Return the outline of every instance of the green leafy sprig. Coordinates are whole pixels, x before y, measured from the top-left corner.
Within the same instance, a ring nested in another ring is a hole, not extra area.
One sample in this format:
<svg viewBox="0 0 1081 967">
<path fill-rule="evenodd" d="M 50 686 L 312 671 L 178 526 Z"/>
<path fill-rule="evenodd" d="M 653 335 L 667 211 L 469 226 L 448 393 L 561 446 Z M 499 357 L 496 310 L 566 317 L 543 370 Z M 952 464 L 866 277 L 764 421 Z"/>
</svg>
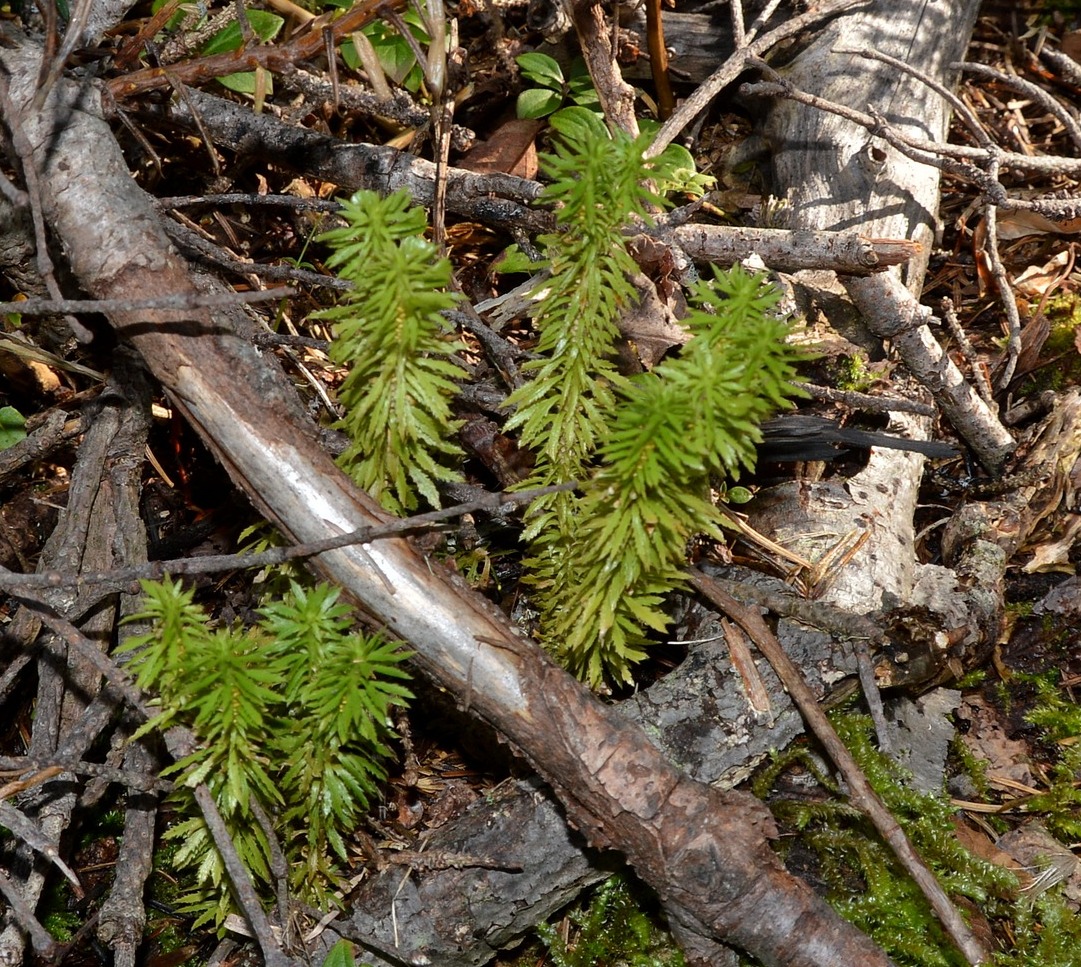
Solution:
<svg viewBox="0 0 1081 967">
<path fill-rule="evenodd" d="M 646 162 L 641 155 L 649 140 L 610 135 L 598 118 L 583 108 L 567 108 L 551 118 L 557 137 L 555 154 L 543 161 L 551 183 L 545 191 L 562 232 L 543 238 L 547 259 L 534 310 L 540 357 L 523 368 L 534 377 L 507 400 L 516 408 L 506 427 L 520 430 L 521 442 L 538 454 L 536 469 L 526 486 L 543 486 L 575 479 L 587 481 L 579 494 L 560 493 L 531 504 L 524 538 L 532 543 L 526 567 L 540 612 L 539 637 L 568 668 L 595 687 L 608 680 L 629 681 L 631 666 L 642 658 L 649 633 L 664 630 L 663 596 L 681 584 L 687 541 L 698 532 L 719 537 L 723 516 L 708 499 L 711 476 L 732 475 L 753 463 L 759 423 L 796 391 L 792 382 L 799 353 L 787 344 L 788 325 L 774 317 L 778 294 L 743 272 L 717 273 L 716 290 L 700 284 L 691 296 L 700 305 L 685 322 L 695 335 L 679 359 L 663 362 L 650 373 L 629 380 L 618 374 L 614 363 L 619 317 L 638 300 L 631 278 L 637 268 L 627 250 L 623 229 L 636 219 L 647 224 L 662 200 L 644 187 L 648 180 L 665 174 L 665 162 Z"/>
<path fill-rule="evenodd" d="M 579 109 L 552 123 L 559 135 L 554 154 L 544 157 L 543 170 L 551 180 L 542 197 L 555 207 L 560 233 L 540 238 L 546 250 L 549 275 L 541 282 L 533 314 L 540 338 L 536 350 L 542 356 L 522 367 L 533 378 L 509 396 L 507 406 L 516 408 L 506 427 L 520 430 L 521 444 L 537 451 L 538 465 L 530 486 L 542 486 L 580 477 L 604 435 L 604 414 L 614 405 L 613 386 L 622 380 L 613 363 L 620 314 L 638 298 L 630 277 L 637 269 L 624 244 L 621 228 L 635 218 L 648 219 L 648 208 L 662 202 L 642 185 L 649 175 L 641 156 L 645 144 L 622 137 L 610 138 L 602 123 L 588 111 Z"/>
<path fill-rule="evenodd" d="M 306 899 L 323 904 L 337 881 L 337 864 L 347 859 L 345 836 L 357 826 L 386 775 L 382 764 L 389 755 L 390 712 L 413 696 L 401 682 L 408 677 L 400 665 L 407 655 L 379 637 L 352 633 L 349 609 L 338 602 L 339 591 L 322 585 L 308 591 L 295 583 L 287 597 L 263 609 L 259 626 L 246 632 L 229 629 L 209 630 L 205 614 L 178 582 L 143 582 L 144 608 L 129 620 L 149 623 L 150 631 L 130 637 L 121 648 L 142 689 L 156 689 L 161 712 L 145 729 L 184 724 L 201 740 L 198 750 L 168 770 L 178 777 L 176 796 L 184 819 L 165 835 L 180 843 L 175 864 L 194 869 L 196 886 L 187 897 L 187 909 L 198 913 L 198 922 L 222 921 L 231 908 L 225 872 L 190 790 L 203 782 L 211 791 L 248 870 L 264 886 L 270 883 L 269 843 L 255 816 L 257 804 L 266 815 L 277 815 L 292 885 Z"/>
<path fill-rule="evenodd" d="M 687 542 L 698 533 L 720 538 L 725 515 L 710 501 L 710 480 L 753 466 L 760 423 L 796 391 L 792 383 L 799 354 L 787 344 L 788 325 L 773 314 L 779 293 L 738 268 L 716 273 L 713 287 L 701 282 L 691 290 L 692 311 L 684 321 L 694 336 L 678 356 L 621 385 L 607 438 L 599 451 L 600 466 L 576 504 L 574 529 L 559 537 L 555 552 L 537 559 L 545 638 L 565 665 L 596 687 L 607 677 L 629 682 L 631 665 L 643 657 L 647 631 L 662 632 L 668 620 L 662 608 L 665 595 L 682 584 Z"/>
<path fill-rule="evenodd" d="M 313 314 L 336 324 L 330 357 L 350 370 L 338 393 L 345 413 L 339 425 L 353 441 L 338 460 L 352 479 L 394 513 L 415 510 L 420 493 L 435 507 L 439 506 L 438 482 L 460 480 L 457 465 L 463 454 L 453 439 L 460 422 L 453 420 L 449 403 L 466 371 L 450 357 L 462 346 L 449 338 L 443 313 L 458 304 L 458 295 L 449 291 L 451 266 L 423 236 L 426 223 L 424 210 L 412 207 L 404 189 L 384 199 L 369 191 L 360 191 L 341 205 L 346 225 L 318 237 L 334 249 L 327 264 L 353 285 L 339 305 Z"/>
</svg>

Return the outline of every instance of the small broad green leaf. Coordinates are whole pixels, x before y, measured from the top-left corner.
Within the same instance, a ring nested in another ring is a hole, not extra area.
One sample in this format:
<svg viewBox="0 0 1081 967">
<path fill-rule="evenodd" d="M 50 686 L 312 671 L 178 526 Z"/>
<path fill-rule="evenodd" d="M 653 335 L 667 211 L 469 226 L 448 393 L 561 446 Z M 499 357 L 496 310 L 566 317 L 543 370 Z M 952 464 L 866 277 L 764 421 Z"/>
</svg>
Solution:
<svg viewBox="0 0 1081 967">
<path fill-rule="evenodd" d="M 599 109 L 600 100 L 590 75 L 587 70 L 584 74 L 571 77 L 567 84 L 569 97 L 574 104 L 595 110 Z"/>
<path fill-rule="evenodd" d="M 523 77 L 532 82 L 562 92 L 564 77 L 561 67 L 551 56 L 538 52 L 530 52 L 520 55 L 516 59 Z"/>
<path fill-rule="evenodd" d="M 753 494 L 748 488 L 740 486 L 728 488 L 725 493 L 725 498 L 727 503 L 738 505 L 749 503 L 753 498 Z"/>
<path fill-rule="evenodd" d="M 551 126 L 568 141 L 577 144 L 587 144 L 593 140 L 607 140 L 611 138 L 602 118 L 595 112 L 579 106 L 570 106 L 555 112 L 550 119 Z"/>
<path fill-rule="evenodd" d="M 326 958 L 323 962 L 323 967 L 356 967 L 357 962 L 357 958 L 352 956 L 352 944 L 347 940 L 340 940 L 331 947 L 330 953 L 326 954 Z"/>
<path fill-rule="evenodd" d="M 6 450 L 26 438 L 25 419 L 18 410 L 10 406 L 5 406 L 0 409 L 0 450 Z"/>
<path fill-rule="evenodd" d="M 343 60 L 349 69 L 355 71 L 362 68 L 362 62 L 351 39 L 347 39 L 342 42 L 339 49 Z"/>
<path fill-rule="evenodd" d="M 204 47 L 202 53 L 207 56 L 240 49 L 243 43 L 243 34 L 239 22 L 233 21 L 212 37 Z M 247 10 L 248 20 L 254 34 L 262 42 L 269 42 L 277 35 L 284 23 L 284 18 L 266 11 L 254 10 Z"/>
<path fill-rule="evenodd" d="M 418 90 L 423 75 L 412 48 L 407 40 L 382 21 L 377 21 L 363 28 L 363 32 L 370 41 L 382 68 L 389 79 L 413 92 Z M 416 22 L 416 14 L 408 10 L 403 19 L 409 24 L 414 36 L 422 45 L 428 42 L 427 34 Z"/>
<path fill-rule="evenodd" d="M 545 117 L 559 108 L 563 100 L 562 94 L 558 92 L 541 88 L 532 88 L 520 92 L 517 99 L 516 108 L 517 117 L 521 119 L 537 119 Z"/>
<path fill-rule="evenodd" d="M 215 79 L 223 86 L 237 93 L 251 95 L 256 94 L 256 72 L 238 72 L 233 74 L 221 76 Z M 273 94 L 273 85 L 269 77 L 264 89 L 267 95 Z"/>
</svg>

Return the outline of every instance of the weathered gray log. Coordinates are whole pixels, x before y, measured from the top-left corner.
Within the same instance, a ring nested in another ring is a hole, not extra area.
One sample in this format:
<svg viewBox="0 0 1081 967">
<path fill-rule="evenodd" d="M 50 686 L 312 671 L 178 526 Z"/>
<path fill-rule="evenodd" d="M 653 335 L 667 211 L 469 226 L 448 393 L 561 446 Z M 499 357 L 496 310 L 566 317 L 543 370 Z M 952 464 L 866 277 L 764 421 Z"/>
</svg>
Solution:
<svg viewBox="0 0 1081 967">
<path fill-rule="evenodd" d="M 867 469 L 851 480 L 812 484 L 798 491 L 786 485 L 766 496 L 754 525 L 811 561 L 817 560 L 847 535 L 868 534 L 870 540 L 833 579 L 829 601 L 862 611 L 877 607 L 884 594 L 896 602 L 927 603 L 948 614 L 947 629 L 967 624 L 969 616 L 964 597 L 953 593 L 952 574 L 916 566 L 912 523 L 923 460 L 910 456 L 875 450 Z M 838 117 L 785 99 L 771 104 L 763 129 L 771 146 L 775 194 L 786 199 L 790 226 L 816 230 L 858 230 L 867 234 L 919 240 L 929 254 L 938 206 L 938 171 L 884 148 L 866 131 Z M 947 106 L 937 93 L 891 66 L 836 51 L 876 45 L 945 85 L 953 82 L 946 66 L 963 55 L 978 5 L 974 0 L 879 2 L 829 23 L 820 37 L 785 70 L 786 80 L 803 90 L 859 109 L 877 109 L 892 124 L 926 138 L 944 139 L 948 121 Z M 806 286 L 812 303 L 836 305 L 836 287 L 825 273 L 800 273 L 795 281 Z M 924 273 L 918 261 L 909 264 L 908 282 L 918 293 Z M 881 274 L 896 286 L 897 269 Z M 965 396 L 977 397 L 964 385 Z"/>
<path fill-rule="evenodd" d="M 904 277 L 908 290 L 918 298 L 936 232 L 939 197 L 939 169 L 917 163 L 864 128 L 834 114 L 789 100 L 778 100 L 769 110 L 764 132 L 771 149 L 776 195 L 788 202 L 790 227 L 817 230 L 855 230 L 878 237 L 905 238 L 921 243 L 924 258 L 911 261 Z M 852 52 L 872 48 L 902 61 L 947 88 L 956 82 L 947 65 L 963 58 L 979 4 L 974 0 L 878 0 L 870 6 L 832 21 L 810 47 L 783 71 L 785 80 L 799 90 L 842 105 L 877 114 L 899 133 L 941 144 L 946 136 L 950 111 L 943 98 L 922 81 L 884 63 Z M 934 392 L 935 399 L 984 464 L 996 470 L 1013 447 L 1012 439 L 939 345 L 912 301 L 896 284 L 897 272 L 845 283 L 872 332 L 889 339 L 911 372 Z"/>
</svg>

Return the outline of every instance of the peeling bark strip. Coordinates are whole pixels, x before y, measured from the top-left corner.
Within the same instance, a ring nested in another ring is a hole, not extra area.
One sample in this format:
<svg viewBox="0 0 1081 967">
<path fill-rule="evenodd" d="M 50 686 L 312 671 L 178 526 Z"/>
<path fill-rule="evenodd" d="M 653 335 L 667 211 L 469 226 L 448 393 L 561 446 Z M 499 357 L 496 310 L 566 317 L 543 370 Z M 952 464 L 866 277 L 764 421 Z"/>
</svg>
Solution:
<svg viewBox="0 0 1081 967">
<path fill-rule="evenodd" d="M 641 730 L 622 720 L 517 633 L 500 611 L 403 540 L 325 553 L 312 563 L 324 576 L 336 581 L 415 650 L 417 665 L 508 738 L 559 793 L 571 821 L 595 844 L 619 849 L 662 898 L 675 925 L 700 954 L 722 939 L 751 952 L 766 964 L 807 965 L 838 964 L 887 965 L 886 956 L 783 868 L 766 843 L 773 824 L 764 806 L 748 795 L 714 790 L 689 779 L 660 755 Z M 113 314 L 110 322 L 134 347 L 250 498 L 293 539 L 307 541 L 386 519 L 368 495 L 358 492 L 318 446 L 274 366 L 241 338 L 226 313 L 204 310 Z M 12 100 L 23 113 L 18 120 L 35 146 L 48 224 L 64 245 L 71 267 L 87 292 L 106 298 L 197 291 L 195 281 L 168 242 L 148 198 L 135 186 L 89 88 L 84 97 L 72 83 L 56 84 L 39 114 L 30 107 L 40 57 L 25 50 L 0 50 L 0 60 L 10 75 Z"/>
</svg>

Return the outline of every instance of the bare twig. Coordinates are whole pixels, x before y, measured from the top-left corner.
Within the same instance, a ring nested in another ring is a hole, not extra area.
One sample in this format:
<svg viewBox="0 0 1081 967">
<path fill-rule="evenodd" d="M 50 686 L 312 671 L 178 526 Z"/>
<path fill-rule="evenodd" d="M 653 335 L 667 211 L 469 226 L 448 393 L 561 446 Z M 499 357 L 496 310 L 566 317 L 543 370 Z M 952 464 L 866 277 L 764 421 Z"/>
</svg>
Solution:
<svg viewBox="0 0 1081 967">
<path fill-rule="evenodd" d="M 604 8 L 593 0 L 569 0 L 570 11 L 583 55 L 596 89 L 605 118 L 612 130 L 620 130 L 635 138 L 639 132 L 637 117 L 634 110 L 635 93 L 632 87 L 624 81 L 616 63 L 616 54 L 605 18 Z"/>
<path fill-rule="evenodd" d="M 206 555 L 202 557 L 160 561 L 103 572 L 74 574 L 57 571 L 44 571 L 32 574 L 20 574 L 0 569 L 0 586 L 40 612 L 45 623 L 61 621 L 53 629 L 66 638 L 74 627 L 53 614 L 47 604 L 29 593 L 30 589 L 69 587 L 80 589 L 97 585 L 106 591 L 127 590 L 130 583 L 143 579 L 159 579 L 166 574 L 176 576 L 184 574 L 217 573 L 241 568 L 274 566 L 294 559 L 308 557 L 356 544 L 362 544 L 421 531 L 451 518 L 478 511 L 497 513 L 507 507 L 520 505 L 549 494 L 574 489 L 579 483 L 572 481 L 563 484 L 512 493 L 487 494 L 465 503 L 372 527 L 366 527 L 317 541 L 270 549 L 256 554 Z"/>
<path fill-rule="evenodd" d="M 730 16 L 734 46 L 738 49 L 743 47 L 746 42 L 746 35 L 742 0 L 730 0 Z"/>
<path fill-rule="evenodd" d="M 1027 155 L 1003 151 L 995 147 L 977 147 L 944 143 L 903 135 L 876 113 L 863 112 L 799 90 L 785 81 L 762 61 L 757 65 L 777 80 L 741 85 L 740 92 L 746 96 L 781 97 L 834 114 L 862 127 L 874 136 L 881 138 L 910 159 L 942 169 L 986 187 L 986 166 L 996 157 L 1002 168 L 1033 174 L 1059 174 L 1081 178 L 1081 159 Z M 950 161 L 964 164 L 951 166 Z"/>
<path fill-rule="evenodd" d="M 907 412 L 925 416 L 935 416 L 939 412 L 934 405 L 917 401 L 894 395 L 875 395 L 849 390 L 840 390 L 815 384 L 797 382 L 796 385 L 814 399 L 840 403 L 853 409 L 876 413 Z"/>
<path fill-rule="evenodd" d="M 33 911 L 24 900 L 16 884 L 11 880 L 6 871 L 0 869 L 0 891 L 3 895 L 15 920 L 29 936 L 36 953 L 50 960 L 56 948 L 56 942 L 35 917 Z"/>
<path fill-rule="evenodd" d="M 952 108 L 954 115 L 966 125 L 980 145 L 989 147 L 993 143 L 976 116 L 966 103 L 949 88 L 924 71 L 905 61 L 872 48 L 854 49 L 835 47 L 833 53 L 842 54 L 847 53 L 881 62 L 915 78 L 942 98 Z"/>
<path fill-rule="evenodd" d="M 274 301 L 295 296 L 296 292 L 286 287 L 268 291 L 199 294 L 125 300 L 121 299 L 28 299 L 16 302 L 0 302 L 0 313 L 17 313 L 30 316 L 82 312 L 108 313 L 116 311 L 135 311 L 149 309 L 185 309 L 199 307 L 213 307 L 240 304 L 251 304 L 268 301 Z"/>
<path fill-rule="evenodd" d="M 665 40 L 663 20 L 661 13 L 662 0 L 646 0 L 646 28 L 651 74 L 657 94 L 658 117 L 663 121 L 670 117 L 675 107 L 675 100 L 669 73 L 668 53 Z"/>
<path fill-rule="evenodd" d="M 781 41 L 830 16 L 866 4 L 869 0 L 827 0 L 815 9 L 795 17 L 760 38 L 751 40 L 743 47 L 735 51 L 722 66 L 697 88 L 693 94 L 683 102 L 658 132 L 646 153 L 646 157 L 657 157 L 691 121 L 729 84 L 745 69 L 749 58 L 760 56 Z"/>
<path fill-rule="evenodd" d="M 940 304 L 940 312 L 944 323 L 957 343 L 958 347 L 968 364 L 971 376 L 981 397 L 990 406 L 993 402 L 993 392 L 984 368 L 980 363 L 974 348 L 959 321 L 952 301 L 948 298 L 943 298 Z"/>
<path fill-rule="evenodd" d="M 246 47 L 239 50 L 208 56 L 170 65 L 168 77 L 162 67 L 149 68 L 126 74 L 109 82 L 108 88 L 116 101 L 170 86 L 174 83 L 193 84 L 205 79 L 260 68 L 276 73 L 286 72 L 294 65 L 319 56 L 324 46 L 321 17 L 309 22 L 307 30 L 299 33 L 285 44 Z M 334 39 L 345 37 L 369 23 L 380 8 L 385 12 L 389 5 L 379 0 L 370 0 L 353 7 L 331 23 Z M 406 32 L 406 40 L 412 35 Z"/>
<path fill-rule="evenodd" d="M 34 150 L 26 135 L 21 123 L 21 114 L 10 101 L 7 78 L 0 74 L 0 115 L 7 119 L 8 132 L 12 147 L 19 160 L 34 231 L 35 254 L 37 270 L 51 297 L 55 299 L 63 299 L 49 252 L 42 207 L 40 184 L 34 158 Z M 64 317 L 79 342 L 88 343 L 92 337 L 91 331 L 72 315 Z M 49 88 L 40 88 L 34 100 L 43 92 L 47 95 Z"/>
<path fill-rule="evenodd" d="M 59 870 L 69 882 L 77 897 L 81 898 L 83 894 L 82 885 L 74 872 L 61 858 L 55 844 L 29 819 L 18 810 L 4 802 L 0 802 L 0 823 L 9 830 L 20 840 L 42 855 Z"/>
<path fill-rule="evenodd" d="M 761 30 L 768 22 L 780 4 L 781 0 L 769 0 L 746 31 L 744 37 L 744 42 L 748 44 L 753 41 Z"/>
<path fill-rule="evenodd" d="M 998 251 L 997 210 L 995 204 L 989 203 L 985 207 L 985 219 L 986 235 L 984 253 L 988 260 L 1006 315 L 1009 327 L 1005 359 L 998 380 L 998 389 L 1004 389 L 1012 380 L 1021 351 L 1021 325 L 1018 307 L 1009 278 Z M 989 165 L 989 175 L 995 181 L 999 181 L 999 163 L 997 158 L 993 158 Z"/>
<path fill-rule="evenodd" d="M 125 768 L 114 768 L 104 764 L 85 761 L 76 757 L 58 756 L 42 759 L 26 756 L 22 757 L 0 757 L 0 778 L 7 776 L 22 776 L 29 772 L 40 773 L 45 770 L 52 769 L 104 779 L 140 792 L 156 792 L 167 793 L 173 791 L 173 783 L 149 774 Z"/>
<path fill-rule="evenodd" d="M 284 954 L 252 884 L 250 874 L 238 854 L 211 793 L 206 785 L 198 785 L 193 791 L 194 797 L 205 819 L 208 831 L 221 857 L 230 879 L 234 896 L 252 931 L 263 955 L 266 967 L 295 967 L 294 962 Z"/>
</svg>

